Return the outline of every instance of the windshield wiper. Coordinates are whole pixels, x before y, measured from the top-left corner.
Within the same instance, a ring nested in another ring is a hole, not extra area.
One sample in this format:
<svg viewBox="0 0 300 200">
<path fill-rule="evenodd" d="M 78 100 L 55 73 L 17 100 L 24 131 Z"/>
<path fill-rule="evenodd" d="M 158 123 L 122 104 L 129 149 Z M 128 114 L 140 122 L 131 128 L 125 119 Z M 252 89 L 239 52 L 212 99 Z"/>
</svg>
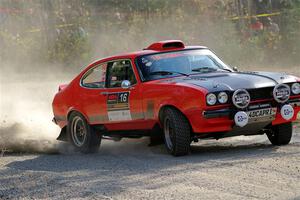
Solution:
<svg viewBox="0 0 300 200">
<path fill-rule="evenodd" d="M 232 70 L 230 69 L 225 68 L 221 68 L 221 70 L 228 71 L 228 72 L 232 72 Z"/>
<path fill-rule="evenodd" d="M 155 72 L 152 72 L 148 75 L 167 75 L 178 74 L 186 76 L 189 76 L 189 74 L 181 73 L 183 72 L 169 71 L 153 71 Z"/>
<path fill-rule="evenodd" d="M 211 72 L 216 71 L 218 70 L 210 67 L 198 67 L 200 68 L 196 68 L 192 69 L 192 71 L 197 72 Z"/>
</svg>

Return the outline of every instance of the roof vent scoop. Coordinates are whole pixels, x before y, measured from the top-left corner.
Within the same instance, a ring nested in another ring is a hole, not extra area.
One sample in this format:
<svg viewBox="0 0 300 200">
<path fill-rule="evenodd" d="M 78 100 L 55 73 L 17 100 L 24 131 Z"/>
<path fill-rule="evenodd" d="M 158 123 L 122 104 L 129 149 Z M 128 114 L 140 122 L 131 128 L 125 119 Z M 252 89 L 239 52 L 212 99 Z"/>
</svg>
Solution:
<svg viewBox="0 0 300 200">
<path fill-rule="evenodd" d="M 185 46 L 183 42 L 179 40 L 167 40 L 165 41 L 160 41 L 152 44 L 148 47 L 145 49 L 143 50 L 149 50 L 160 51 L 176 49 L 185 48 Z"/>
</svg>

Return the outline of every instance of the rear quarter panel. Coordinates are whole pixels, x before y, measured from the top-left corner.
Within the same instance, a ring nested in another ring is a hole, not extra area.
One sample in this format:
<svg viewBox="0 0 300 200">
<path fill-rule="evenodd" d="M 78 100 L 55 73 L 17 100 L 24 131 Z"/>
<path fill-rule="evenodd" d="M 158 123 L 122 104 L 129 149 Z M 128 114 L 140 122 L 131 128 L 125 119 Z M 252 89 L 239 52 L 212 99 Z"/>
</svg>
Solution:
<svg viewBox="0 0 300 200">
<path fill-rule="evenodd" d="M 61 90 L 56 93 L 53 100 L 52 105 L 54 116 L 57 121 L 57 123 L 62 129 L 67 123 L 67 116 L 68 110 L 70 103 L 70 99 L 72 99 L 71 85 L 67 85 L 69 86 L 66 86 Z"/>
</svg>

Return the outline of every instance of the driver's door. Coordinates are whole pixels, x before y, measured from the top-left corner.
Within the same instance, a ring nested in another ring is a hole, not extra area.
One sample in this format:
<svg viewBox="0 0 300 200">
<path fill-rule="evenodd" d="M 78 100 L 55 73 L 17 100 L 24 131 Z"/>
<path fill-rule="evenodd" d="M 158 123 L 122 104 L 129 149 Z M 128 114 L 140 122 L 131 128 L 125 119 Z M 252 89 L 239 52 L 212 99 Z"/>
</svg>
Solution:
<svg viewBox="0 0 300 200">
<path fill-rule="evenodd" d="M 107 63 L 106 84 L 107 89 L 105 94 L 107 99 L 106 104 L 106 108 L 108 119 L 107 125 L 110 130 L 132 130 L 141 129 L 141 123 L 136 123 L 144 120 L 144 116 L 142 108 L 142 101 L 141 88 L 137 81 L 130 59 L 123 59 L 121 60 L 112 61 Z M 122 82 L 127 79 L 130 83 L 130 86 L 127 88 L 122 88 Z"/>
</svg>

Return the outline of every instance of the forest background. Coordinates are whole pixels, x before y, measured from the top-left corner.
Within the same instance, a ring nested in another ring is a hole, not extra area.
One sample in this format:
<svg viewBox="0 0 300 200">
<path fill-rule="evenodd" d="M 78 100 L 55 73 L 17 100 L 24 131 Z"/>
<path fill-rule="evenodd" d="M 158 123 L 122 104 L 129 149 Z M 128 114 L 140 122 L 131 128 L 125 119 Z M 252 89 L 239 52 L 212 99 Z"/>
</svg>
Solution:
<svg viewBox="0 0 300 200">
<path fill-rule="evenodd" d="M 6 63 L 15 64 L 19 70 L 27 71 L 31 64 L 49 66 L 71 71 L 81 69 L 93 60 L 118 53 L 139 50 L 158 40 L 173 39 L 179 39 L 190 45 L 206 45 L 232 66 L 278 66 L 283 67 L 299 65 L 300 39 L 300 0 L 294 0 L 184 0 L 74 0 L 70 1 L 60 0 L 0 0 L 0 54 L 1 64 L 4 68 Z M 279 27 L 278 31 L 271 31 L 268 24 L 270 19 Z M 253 29 L 253 25 L 257 20 L 264 26 L 260 29 Z"/>
</svg>

